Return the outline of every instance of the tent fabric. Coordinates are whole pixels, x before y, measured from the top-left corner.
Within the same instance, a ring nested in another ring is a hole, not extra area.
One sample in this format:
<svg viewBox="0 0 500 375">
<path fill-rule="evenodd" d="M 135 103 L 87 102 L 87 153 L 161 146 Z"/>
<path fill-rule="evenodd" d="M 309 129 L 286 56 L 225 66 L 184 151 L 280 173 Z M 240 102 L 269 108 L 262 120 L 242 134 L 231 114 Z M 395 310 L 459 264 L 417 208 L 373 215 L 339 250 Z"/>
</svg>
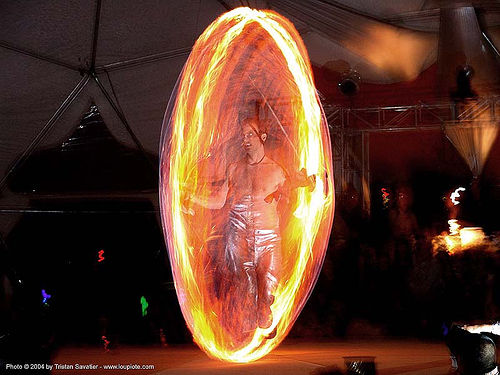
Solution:
<svg viewBox="0 0 500 375">
<path fill-rule="evenodd" d="M 89 2 L 78 0 L 72 0 L 56 2 L 50 1 L 37 0 L 33 1 L 2 1 L 0 15 L 0 37 L 2 41 L 35 53 L 39 53 L 75 67 L 79 66 L 89 60 L 92 46 L 92 34 L 93 20 L 95 16 L 95 2 Z"/>
<path fill-rule="evenodd" d="M 1 115 L 0 130 L 0 176 L 4 176 L 9 166 L 22 151 L 28 147 L 30 143 L 43 128 L 44 123 L 48 121 L 60 105 L 81 79 L 78 73 L 59 66 L 18 54 L 12 51 L 1 49 L 1 58 L 2 68 L 0 72 L 0 81 L 3 88 L 0 92 L 0 111 Z"/>
<path fill-rule="evenodd" d="M 381 19 L 384 19 L 392 15 L 410 12 L 414 11 L 418 11 L 425 7 L 426 3 L 426 0 L 411 0 L 401 1 L 393 0 L 381 2 L 377 0 L 351 0 L 349 1 L 329 1 L 329 3 L 333 5 L 344 4 L 348 4 L 350 9 Z"/>
<path fill-rule="evenodd" d="M 494 123 L 490 123 L 481 125 L 475 124 L 466 126 L 460 125 L 450 125 L 445 127 L 445 131 L 446 135 L 450 141 L 457 149 L 466 162 L 475 178 L 479 177 L 483 170 L 484 165 L 486 161 L 497 136 L 498 130 L 498 124 Z"/>
<path fill-rule="evenodd" d="M 438 77 L 444 94 L 448 94 L 448 88 L 457 83 L 457 76 L 456 67 L 467 65 L 474 67 L 474 81 L 483 83 L 490 87 L 498 85 L 498 75 L 500 72 L 491 48 L 484 39 L 474 7 L 461 7 L 454 9 L 441 9 L 440 22 L 439 65 Z M 482 92 L 491 90 L 482 88 Z"/>
<path fill-rule="evenodd" d="M 97 106 L 92 104 L 74 131 L 66 137 L 64 142 L 54 147 L 34 152 L 11 173 L 7 182 L 9 189 L 14 192 L 29 193 L 60 194 L 74 193 L 140 191 L 155 191 L 158 184 L 156 170 L 158 159 L 152 155 L 148 155 L 134 148 L 127 147 L 116 141 L 104 122 Z"/>
<path fill-rule="evenodd" d="M 307 0 L 300 2 L 285 0 L 276 0 L 272 3 L 294 18 L 299 19 L 307 23 L 314 32 L 328 39 L 332 39 L 333 43 L 356 55 L 368 65 L 376 68 L 389 78 L 384 82 L 410 80 L 416 78 L 421 71 L 428 67 L 435 61 L 437 46 L 437 34 L 412 31 L 400 28 L 353 13 L 318 0 Z M 374 81 L 382 81 L 376 77 L 371 76 Z M 331 49 L 334 56 L 340 54 Z M 319 49 L 314 47 L 313 52 Z"/>
<path fill-rule="evenodd" d="M 328 70 L 339 60 L 346 66 L 359 71 L 364 84 L 396 84 L 414 79 L 436 63 L 439 25 L 439 3 L 421 0 L 384 1 L 378 0 L 221 0 L 174 0 L 164 1 L 100 0 L 90 1 L 76 0 L 34 1 L 4 0 L 0 5 L 0 95 L 0 181 L 4 181 L 6 175 L 26 151 L 34 152 L 56 145 L 72 132 L 91 103 L 97 104 L 104 121 L 115 139 L 128 147 L 142 147 L 146 152 L 158 155 L 158 144 L 163 115 L 171 92 L 195 40 L 210 23 L 229 8 L 247 5 L 257 8 L 270 8 L 290 18 L 303 37 L 315 69 Z M 493 6 L 485 6 L 482 18 L 494 44 L 499 42 L 500 12 Z M 14 195 L 3 186 L 0 190 L 0 207 L 29 205 L 29 196 Z M 87 73 L 89 79 L 80 92 L 55 121 L 50 120 Z M 92 75 L 96 75 L 106 94 L 102 91 Z M 36 138 L 45 127 L 44 137 Z"/>
</svg>

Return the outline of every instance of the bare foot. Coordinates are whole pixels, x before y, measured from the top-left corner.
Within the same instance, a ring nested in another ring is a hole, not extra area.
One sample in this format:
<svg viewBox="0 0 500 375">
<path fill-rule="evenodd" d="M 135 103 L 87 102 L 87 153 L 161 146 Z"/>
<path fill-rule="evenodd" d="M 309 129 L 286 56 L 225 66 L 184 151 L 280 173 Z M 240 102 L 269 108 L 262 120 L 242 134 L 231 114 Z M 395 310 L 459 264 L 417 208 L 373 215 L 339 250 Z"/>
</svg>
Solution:
<svg viewBox="0 0 500 375">
<path fill-rule="evenodd" d="M 276 326 L 271 333 L 270 333 L 264 338 L 267 339 L 272 339 L 276 336 L 277 332 L 277 326 Z"/>
<path fill-rule="evenodd" d="M 260 309 L 258 321 L 258 326 L 263 329 L 267 329 L 268 328 L 272 325 L 273 319 L 272 313 L 270 309 L 271 308 Z"/>
</svg>

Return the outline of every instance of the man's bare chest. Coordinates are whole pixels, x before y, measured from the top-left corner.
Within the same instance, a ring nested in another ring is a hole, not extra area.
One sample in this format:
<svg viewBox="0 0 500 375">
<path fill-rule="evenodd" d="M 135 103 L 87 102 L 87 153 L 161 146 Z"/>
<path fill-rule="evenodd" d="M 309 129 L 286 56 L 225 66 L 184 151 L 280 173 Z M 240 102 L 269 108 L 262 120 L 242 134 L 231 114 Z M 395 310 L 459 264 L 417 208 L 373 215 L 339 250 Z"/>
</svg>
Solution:
<svg viewBox="0 0 500 375">
<path fill-rule="evenodd" d="M 276 174 L 272 165 L 264 164 L 259 165 L 247 165 L 243 166 L 237 170 L 233 177 L 233 187 L 237 192 L 255 195 L 266 195 L 275 191 L 277 187 Z"/>
</svg>

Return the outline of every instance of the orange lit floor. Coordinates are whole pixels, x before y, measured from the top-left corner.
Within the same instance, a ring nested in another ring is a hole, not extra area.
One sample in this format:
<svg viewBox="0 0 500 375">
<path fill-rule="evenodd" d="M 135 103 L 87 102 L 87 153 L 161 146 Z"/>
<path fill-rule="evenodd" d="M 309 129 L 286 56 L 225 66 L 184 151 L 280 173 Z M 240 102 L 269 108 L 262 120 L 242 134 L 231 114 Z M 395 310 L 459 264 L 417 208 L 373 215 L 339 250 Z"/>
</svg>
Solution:
<svg viewBox="0 0 500 375">
<path fill-rule="evenodd" d="M 155 370 L 95 370 L 91 371 L 73 370 L 53 370 L 51 374 L 76 374 L 80 373 L 99 374 L 157 374 L 166 375 L 201 374 L 254 375 L 265 374 L 274 375 L 285 374 L 289 375 L 300 374 L 326 374 L 325 369 L 331 366 L 336 366 L 345 371 L 343 357 L 360 355 L 375 356 L 378 375 L 447 374 L 450 364 L 448 351 L 444 343 L 432 342 L 423 342 L 414 340 L 374 339 L 372 340 L 357 340 L 325 342 L 290 341 L 284 343 L 269 355 L 259 361 L 249 364 L 234 364 L 211 360 L 196 347 L 191 345 L 159 347 L 121 347 L 106 353 L 100 348 L 61 348 L 53 360 L 53 364 L 88 364 L 107 365 L 111 364 L 132 365 L 155 365 Z"/>
</svg>

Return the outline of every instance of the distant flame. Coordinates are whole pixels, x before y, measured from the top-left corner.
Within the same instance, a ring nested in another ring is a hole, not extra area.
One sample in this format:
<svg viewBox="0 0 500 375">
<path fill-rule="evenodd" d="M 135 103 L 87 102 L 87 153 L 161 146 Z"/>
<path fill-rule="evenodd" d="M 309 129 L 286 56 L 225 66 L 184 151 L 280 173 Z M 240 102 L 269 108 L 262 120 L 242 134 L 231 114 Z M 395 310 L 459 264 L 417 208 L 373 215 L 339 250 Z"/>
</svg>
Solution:
<svg viewBox="0 0 500 375">
<path fill-rule="evenodd" d="M 450 198 L 454 205 L 457 205 L 461 203 L 455 199 L 460 197 L 460 193 L 461 191 L 465 191 L 466 189 L 462 187 L 458 187 L 452 194 L 451 192 Z"/>
<path fill-rule="evenodd" d="M 450 219 L 452 220 L 448 220 L 449 228 L 450 235 L 457 235 L 459 234 L 460 224 L 458 224 L 458 220 L 454 219 Z"/>
<path fill-rule="evenodd" d="M 469 248 L 475 246 L 481 245 L 485 239 L 485 235 L 481 227 L 465 227 L 460 230 L 460 236 L 461 244 L 462 248 Z"/>
<path fill-rule="evenodd" d="M 461 228 L 461 226 L 455 218 L 448 221 L 449 227 L 449 234 L 443 233 L 432 240 L 434 253 L 440 250 L 446 250 L 449 254 L 454 254 L 462 251 L 471 249 L 476 247 L 483 246 L 487 249 L 489 249 L 491 244 L 481 227 L 465 227 Z"/>
</svg>

